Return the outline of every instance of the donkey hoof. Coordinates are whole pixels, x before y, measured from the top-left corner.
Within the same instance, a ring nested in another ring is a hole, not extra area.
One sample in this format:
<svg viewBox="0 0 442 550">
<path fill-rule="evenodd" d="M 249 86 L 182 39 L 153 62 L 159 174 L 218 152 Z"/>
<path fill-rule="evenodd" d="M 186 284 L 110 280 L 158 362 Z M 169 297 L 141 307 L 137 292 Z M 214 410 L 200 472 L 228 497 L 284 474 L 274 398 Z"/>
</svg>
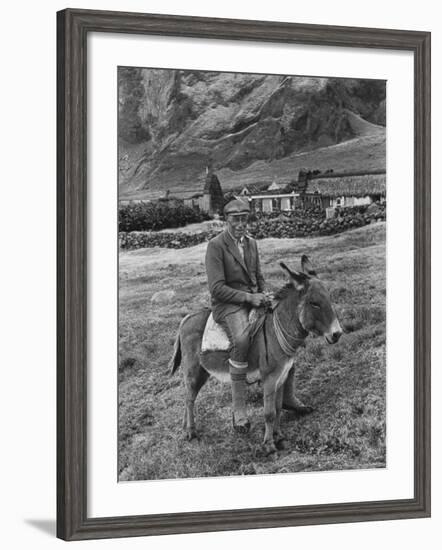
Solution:
<svg viewBox="0 0 442 550">
<path fill-rule="evenodd" d="M 296 409 L 296 413 L 300 416 L 302 416 L 313 413 L 314 412 L 314 408 L 310 406 L 301 406 Z"/>
<path fill-rule="evenodd" d="M 232 421 L 233 427 L 236 432 L 240 434 L 247 434 L 250 430 L 251 425 L 250 422 L 247 418 L 241 419 L 240 421 L 236 421 L 234 413 L 232 413 Z"/>
<path fill-rule="evenodd" d="M 274 443 L 275 442 L 266 442 L 268 443 L 264 443 L 264 452 L 266 456 L 272 455 L 273 454 L 277 452 L 277 449 Z"/>
<path fill-rule="evenodd" d="M 287 450 L 289 448 L 289 444 L 286 438 L 284 437 L 279 437 L 275 442 L 276 448 L 281 451 L 283 450 Z"/>
<path fill-rule="evenodd" d="M 284 410 L 292 412 L 299 416 L 303 416 L 311 413 L 315 410 L 314 409 L 313 407 L 302 404 L 285 403 L 284 402 L 282 407 Z"/>
<path fill-rule="evenodd" d="M 186 437 L 188 441 L 191 441 L 195 439 L 199 439 L 197 432 L 195 429 L 188 429 L 186 433 Z"/>
</svg>

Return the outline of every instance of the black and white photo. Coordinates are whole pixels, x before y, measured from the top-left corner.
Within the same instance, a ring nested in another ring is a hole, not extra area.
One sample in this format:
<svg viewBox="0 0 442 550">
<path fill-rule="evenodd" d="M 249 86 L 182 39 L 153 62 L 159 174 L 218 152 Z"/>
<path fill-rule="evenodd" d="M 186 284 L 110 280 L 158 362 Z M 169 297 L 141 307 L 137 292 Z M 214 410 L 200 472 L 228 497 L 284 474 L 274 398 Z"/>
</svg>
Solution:
<svg viewBox="0 0 442 550">
<path fill-rule="evenodd" d="M 118 363 L 118 480 L 123 481 L 297 473 L 302 472 L 386 468 L 388 450 L 386 438 L 386 180 L 386 80 L 238 73 L 120 66 L 118 70 L 118 238 L 119 242 Z"/>
</svg>

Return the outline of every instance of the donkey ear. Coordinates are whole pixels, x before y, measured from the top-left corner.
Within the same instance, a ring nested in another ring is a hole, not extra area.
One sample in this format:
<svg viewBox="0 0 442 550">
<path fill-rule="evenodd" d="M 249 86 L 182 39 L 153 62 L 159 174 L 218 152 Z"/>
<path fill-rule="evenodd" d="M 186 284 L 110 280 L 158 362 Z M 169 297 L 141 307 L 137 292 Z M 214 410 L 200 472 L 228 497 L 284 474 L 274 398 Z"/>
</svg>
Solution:
<svg viewBox="0 0 442 550">
<path fill-rule="evenodd" d="M 313 267 L 308 256 L 304 255 L 302 255 L 301 260 L 301 267 L 303 272 L 308 275 L 313 277 L 317 277 L 317 273 L 315 269 Z"/>
<path fill-rule="evenodd" d="M 300 272 L 296 272 L 287 267 L 284 262 L 280 262 L 281 267 L 288 275 L 290 280 L 295 288 L 299 291 L 304 289 L 308 283 L 309 277 L 307 274 Z"/>
</svg>

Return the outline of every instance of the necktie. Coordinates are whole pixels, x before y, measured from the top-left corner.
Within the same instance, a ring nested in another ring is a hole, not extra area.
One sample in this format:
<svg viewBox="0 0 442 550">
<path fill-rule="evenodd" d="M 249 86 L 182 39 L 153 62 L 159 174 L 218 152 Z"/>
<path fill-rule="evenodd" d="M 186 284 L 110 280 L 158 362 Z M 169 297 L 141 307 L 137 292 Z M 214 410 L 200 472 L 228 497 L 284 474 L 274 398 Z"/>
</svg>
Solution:
<svg viewBox="0 0 442 550">
<path fill-rule="evenodd" d="M 244 243 L 243 239 L 239 239 L 238 241 L 237 239 L 237 245 L 243 260 L 245 263 L 244 247 Z"/>
</svg>

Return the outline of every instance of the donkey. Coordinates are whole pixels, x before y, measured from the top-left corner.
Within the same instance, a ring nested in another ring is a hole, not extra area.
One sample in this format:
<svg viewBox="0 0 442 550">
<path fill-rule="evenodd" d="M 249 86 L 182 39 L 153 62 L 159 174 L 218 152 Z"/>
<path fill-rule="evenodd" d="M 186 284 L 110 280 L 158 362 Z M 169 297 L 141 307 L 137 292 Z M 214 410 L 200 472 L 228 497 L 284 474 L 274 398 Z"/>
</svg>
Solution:
<svg viewBox="0 0 442 550">
<path fill-rule="evenodd" d="M 289 372 L 294 367 L 294 358 L 297 349 L 305 344 L 305 339 L 309 333 L 324 337 L 328 344 L 337 343 L 342 334 L 342 330 L 327 290 L 318 277 L 307 256 L 303 255 L 301 259 L 301 271 L 293 271 L 281 261 L 280 265 L 288 277 L 288 283 L 275 293 L 272 309 L 261 313 L 251 327 L 251 342 L 248 360 L 247 378 L 249 382 L 261 379 L 264 395 L 264 414 L 265 422 L 264 449 L 268 454 L 289 447 L 280 427 L 280 417 L 283 395 L 283 386 Z M 201 353 L 202 336 L 211 310 L 206 309 L 186 316 L 181 322 L 175 342 L 173 355 L 169 363 L 171 375 L 182 365 L 186 394 L 186 401 L 183 426 L 189 440 L 197 436 L 194 415 L 194 404 L 199 391 L 211 374 L 223 382 L 230 382 L 228 363 L 229 350 L 208 351 Z"/>
</svg>

